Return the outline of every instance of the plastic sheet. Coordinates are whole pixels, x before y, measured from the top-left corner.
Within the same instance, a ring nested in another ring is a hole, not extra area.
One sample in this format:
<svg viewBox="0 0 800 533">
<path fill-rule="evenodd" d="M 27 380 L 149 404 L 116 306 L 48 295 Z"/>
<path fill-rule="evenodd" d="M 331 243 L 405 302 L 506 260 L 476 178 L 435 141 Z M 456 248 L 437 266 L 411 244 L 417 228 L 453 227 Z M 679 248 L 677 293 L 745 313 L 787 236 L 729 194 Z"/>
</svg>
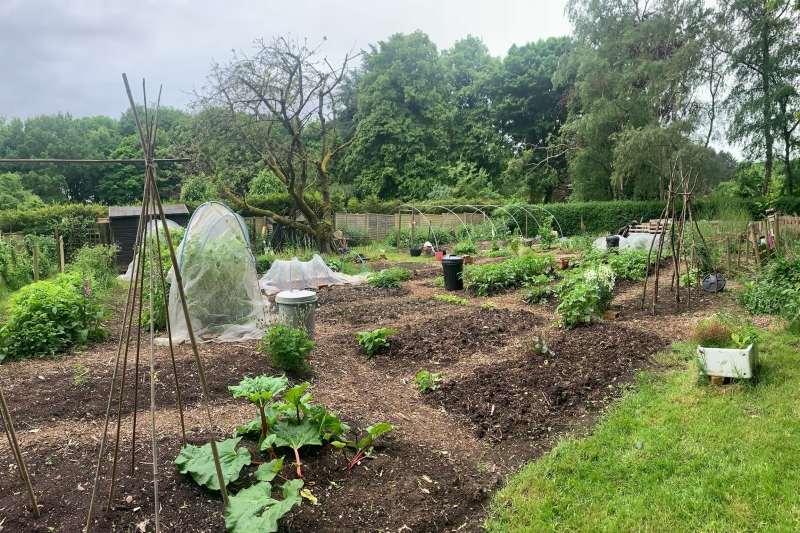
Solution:
<svg viewBox="0 0 800 533">
<path fill-rule="evenodd" d="M 255 260 L 250 250 L 247 228 L 243 219 L 223 204 L 216 202 L 209 202 L 199 206 L 189 221 L 184 238 L 176 252 L 178 263 L 187 299 L 190 319 L 197 339 L 227 342 L 263 338 L 262 321 L 268 321 L 269 303 L 259 289 Z M 169 314 L 173 340 L 179 343 L 189 339 L 189 333 L 176 285 L 173 265 L 166 279 L 171 283 L 169 298 Z"/>
<path fill-rule="evenodd" d="M 362 275 L 351 276 L 335 272 L 330 269 L 321 256 L 315 254 L 309 262 L 302 262 L 295 257 L 288 261 L 284 260 L 275 260 L 268 272 L 258 281 L 262 291 L 269 295 L 286 290 L 299 289 L 309 289 L 316 290 L 322 285 L 343 285 L 347 284 L 358 285 L 366 282 L 366 276 Z"/>
<path fill-rule="evenodd" d="M 133 276 L 134 266 L 136 259 L 129 264 L 125 273 L 117 277 L 118 280 L 129 282 L 133 280 Z M 142 238 L 144 239 L 149 229 L 155 228 L 158 230 L 162 230 L 162 225 L 160 220 L 156 220 L 149 222 Z M 173 229 L 182 228 L 179 224 L 169 219 L 166 219 L 166 226 L 169 230 Z M 164 243 L 163 231 L 160 238 L 163 247 Z M 138 253 L 138 249 L 135 253 Z"/>
<path fill-rule="evenodd" d="M 626 237 L 619 236 L 619 249 L 639 249 L 648 250 L 652 241 L 654 241 L 657 246 L 659 237 L 658 235 L 645 233 L 631 233 Z M 606 237 L 600 237 L 594 241 L 593 246 L 596 249 L 606 249 Z"/>
</svg>

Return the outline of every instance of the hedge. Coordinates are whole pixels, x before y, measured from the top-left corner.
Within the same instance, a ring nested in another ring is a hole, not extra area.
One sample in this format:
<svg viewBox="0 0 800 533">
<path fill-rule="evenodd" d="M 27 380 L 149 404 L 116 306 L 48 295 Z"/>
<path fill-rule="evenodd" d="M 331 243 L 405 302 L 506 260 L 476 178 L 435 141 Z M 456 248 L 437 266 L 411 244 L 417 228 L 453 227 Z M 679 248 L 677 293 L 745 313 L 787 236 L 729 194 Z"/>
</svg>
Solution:
<svg viewBox="0 0 800 533">
<path fill-rule="evenodd" d="M 108 216 L 108 206 L 75 204 L 58 204 L 39 209 L 22 211 L 18 210 L 6 210 L 0 211 L 0 232 L 17 232 L 22 231 L 28 234 L 52 235 L 56 224 L 64 218 L 75 218 L 95 221 L 98 218 Z"/>
</svg>

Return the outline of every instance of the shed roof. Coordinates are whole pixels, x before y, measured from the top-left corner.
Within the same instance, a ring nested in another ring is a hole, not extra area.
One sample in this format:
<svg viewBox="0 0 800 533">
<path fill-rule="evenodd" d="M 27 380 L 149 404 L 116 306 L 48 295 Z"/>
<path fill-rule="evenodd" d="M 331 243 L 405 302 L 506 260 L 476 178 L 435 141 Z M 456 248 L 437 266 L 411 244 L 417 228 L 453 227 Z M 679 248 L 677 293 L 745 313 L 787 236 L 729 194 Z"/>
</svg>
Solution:
<svg viewBox="0 0 800 533">
<path fill-rule="evenodd" d="M 114 218 L 139 217 L 141 213 L 141 206 L 109 206 L 109 218 L 113 219 Z M 163 206 L 165 216 L 174 215 L 187 215 L 188 217 L 189 212 L 187 208 L 184 204 L 171 204 Z"/>
</svg>

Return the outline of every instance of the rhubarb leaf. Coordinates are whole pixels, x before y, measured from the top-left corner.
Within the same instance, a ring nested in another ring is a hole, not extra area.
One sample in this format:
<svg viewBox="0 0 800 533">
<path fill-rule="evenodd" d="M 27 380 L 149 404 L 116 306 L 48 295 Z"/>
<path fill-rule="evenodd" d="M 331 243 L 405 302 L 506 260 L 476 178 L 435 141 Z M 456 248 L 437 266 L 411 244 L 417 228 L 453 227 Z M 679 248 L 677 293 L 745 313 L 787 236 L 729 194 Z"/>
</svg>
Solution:
<svg viewBox="0 0 800 533">
<path fill-rule="evenodd" d="M 380 423 L 373 426 L 367 427 L 366 430 L 368 434 L 366 438 L 359 441 L 358 446 L 359 449 L 362 449 L 370 445 L 374 439 L 383 434 L 393 430 L 395 426 L 385 423 Z"/>
<path fill-rule="evenodd" d="M 280 472 L 283 467 L 283 458 L 279 458 L 260 465 L 254 475 L 257 480 L 265 482 L 270 482 L 274 479 L 278 472 Z"/>
<path fill-rule="evenodd" d="M 282 490 L 284 499 L 280 501 L 276 500 L 271 497 L 272 488 L 269 482 L 262 482 L 242 490 L 234 496 L 230 496 L 225 512 L 225 521 L 227 530 L 231 533 L 275 533 L 278 529 L 278 520 L 290 511 L 293 506 L 301 504 L 302 499 L 298 493 L 304 484 L 302 480 L 296 479 L 284 483 Z"/>
<path fill-rule="evenodd" d="M 213 490 L 220 490 L 210 442 L 201 447 L 189 445 L 182 450 L 174 462 L 182 474 L 189 473 L 198 484 Z M 237 479 L 243 466 L 250 464 L 251 460 L 250 452 L 245 448 L 234 449 L 242 438 L 235 438 L 216 443 L 217 447 L 224 481 L 226 486 Z"/>
<path fill-rule="evenodd" d="M 300 421 L 288 420 L 277 421 L 273 426 L 273 430 L 275 435 L 275 445 L 279 447 L 286 446 L 296 450 L 305 445 L 322 445 L 320 437 L 320 423 L 309 418 L 305 418 Z"/>
<path fill-rule="evenodd" d="M 256 404 L 262 406 L 266 404 L 270 399 L 284 391 L 288 384 L 288 380 L 285 376 L 274 377 L 264 375 L 254 378 L 244 377 L 238 386 L 229 386 L 228 388 L 233 394 L 233 398 L 246 397 Z"/>
</svg>

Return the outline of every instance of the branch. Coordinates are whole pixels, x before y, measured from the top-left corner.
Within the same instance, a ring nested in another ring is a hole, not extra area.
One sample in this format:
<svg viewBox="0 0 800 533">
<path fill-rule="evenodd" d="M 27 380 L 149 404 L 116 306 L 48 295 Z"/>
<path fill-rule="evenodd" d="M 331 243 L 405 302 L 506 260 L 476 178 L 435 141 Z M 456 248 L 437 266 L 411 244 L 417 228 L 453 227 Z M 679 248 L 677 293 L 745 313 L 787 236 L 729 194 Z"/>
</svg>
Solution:
<svg viewBox="0 0 800 533">
<path fill-rule="evenodd" d="M 223 181 L 218 178 L 216 180 L 218 185 L 222 188 L 223 192 L 232 200 L 234 204 L 243 209 L 247 209 L 252 211 L 272 218 L 282 224 L 313 235 L 315 232 L 313 228 L 309 226 L 280 215 L 268 209 L 264 209 L 249 205 L 245 200 L 240 199 L 227 187 Z"/>
</svg>

